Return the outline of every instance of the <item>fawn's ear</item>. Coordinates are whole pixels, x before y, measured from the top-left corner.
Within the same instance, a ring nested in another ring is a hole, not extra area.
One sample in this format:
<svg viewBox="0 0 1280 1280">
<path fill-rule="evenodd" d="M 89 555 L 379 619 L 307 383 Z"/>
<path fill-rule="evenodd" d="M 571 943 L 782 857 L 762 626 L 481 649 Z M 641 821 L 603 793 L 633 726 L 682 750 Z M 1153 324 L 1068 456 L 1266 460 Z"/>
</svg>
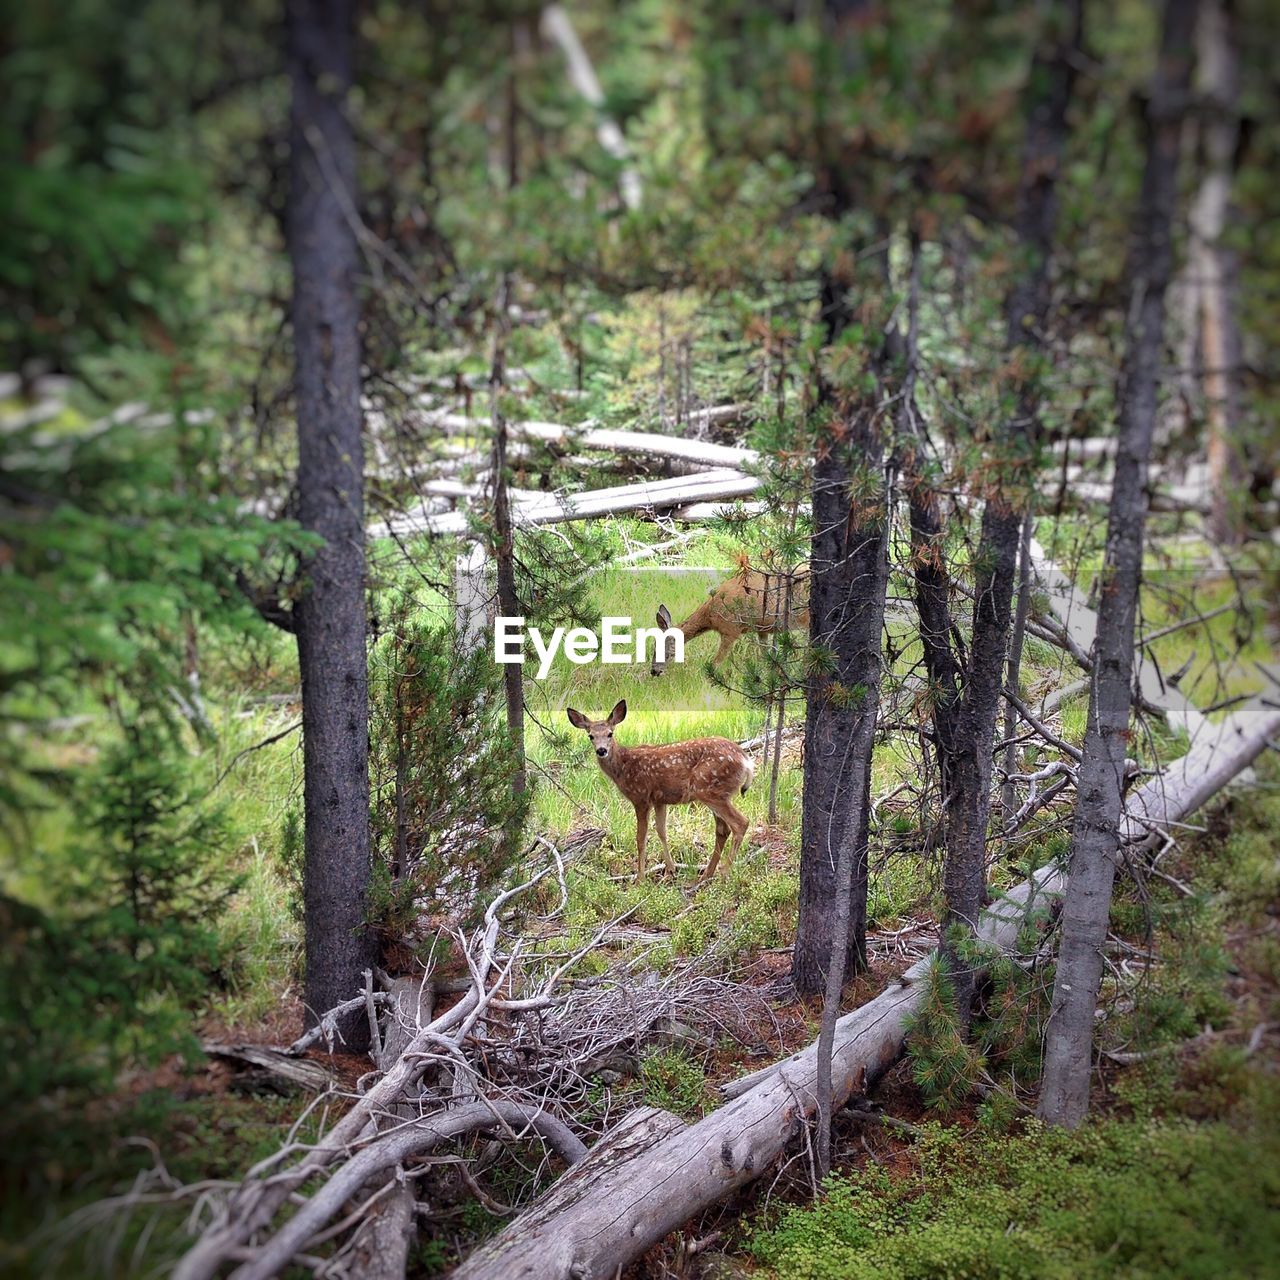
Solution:
<svg viewBox="0 0 1280 1280">
<path fill-rule="evenodd" d="M 671 627 L 671 616 L 665 604 L 661 604 L 657 611 L 657 621 L 660 627 L 664 630 L 669 630 Z"/>
<path fill-rule="evenodd" d="M 584 730 L 588 728 L 589 721 L 582 713 L 571 707 L 567 708 L 567 717 L 572 725 L 580 729 Z"/>
<path fill-rule="evenodd" d="M 609 716 L 607 723 L 611 726 L 615 726 L 620 723 L 625 719 L 627 712 L 627 705 L 625 700 L 620 700 L 615 706 Z"/>
</svg>

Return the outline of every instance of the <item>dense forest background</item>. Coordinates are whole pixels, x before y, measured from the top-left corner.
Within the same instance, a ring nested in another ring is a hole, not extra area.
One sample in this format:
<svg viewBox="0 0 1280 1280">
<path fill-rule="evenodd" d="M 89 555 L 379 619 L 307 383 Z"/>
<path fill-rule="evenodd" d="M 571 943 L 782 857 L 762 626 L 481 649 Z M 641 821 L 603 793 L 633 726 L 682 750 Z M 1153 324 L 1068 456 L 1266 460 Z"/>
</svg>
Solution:
<svg viewBox="0 0 1280 1280">
<path fill-rule="evenodd" d="M 30 1275 L 438 1275 L 827 1276 L 1265 1275 L 1280 1241 L 1280 987 L 1276 469 L 1280 456 L 1280 140 L 1272 0 L 628 3 L 69 2 L 4 6 L 0 348 L 0 1262 Z M 715 838 L 707 812 L 671 808 L 675 874 L 636 875 L 636 818 L 565 711 L 602 717 L 625 698 L 620 745 L 727 738 L 754 761 L 746 845 L 703 881 Z M 722 662 L 694 634 L 683 666 L 496 666 L 492 614 L 546 627 L 691 617 L 726 580 L 763 593 L 765 618 Z M 626 1124 L 659 1154 L 716 1124 L 703 1184 L 592 1168 L 598 1202 L 555 1202 L 563 1169 Z M 801 1050 L 813 1055 L 801 1102 L 769 1107 L 733 1082 Z M 531 1205 L 550 1205 L 578 1254 L 516 1272 Z M 842 1013 L 909 991 L 897 1039 L 870 1052 Z M 357 1155 L 442 1114 L 459 1126 L 361 1173 Z M 624 1200 L 633 1249 L 580 1243 Z M 789 1105 L 775 1145 L 744 1155 L 732 1143 Z"/>
</svg>

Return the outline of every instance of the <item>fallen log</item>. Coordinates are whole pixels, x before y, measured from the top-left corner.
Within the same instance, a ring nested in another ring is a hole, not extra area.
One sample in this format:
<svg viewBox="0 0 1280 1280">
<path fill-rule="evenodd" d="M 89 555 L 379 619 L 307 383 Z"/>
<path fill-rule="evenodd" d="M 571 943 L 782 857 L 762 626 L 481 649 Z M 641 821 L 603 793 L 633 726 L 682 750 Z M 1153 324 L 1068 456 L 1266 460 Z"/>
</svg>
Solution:
<svg viewBox="0 0 1280 1280">
<path fill-rule="evenodd" d="M 1097 630 L 1098 616 L 1086 604 L 1069 578 L 1047 554 L 1037 539 L 1032 538 L 1030 544 L 1032 562 L 1041 590 L 1047 599 L 1049 607 L 1078 651 L 1086 655 L 1091 654 Z M 1163 680 L 1156 665 L 1141 652 L 1135 657 L 1136 677 L 1142 699 L 1148 704 L 1161 709 L 1172 728 L 1184 730 L 1193 741 L 1212 727 L 1204 716 L 1185 694 Z"/>
<path fill-rule="evenodd" d="M 1127 844 L 1148 847 L 1167 839 L 1173 828 L 1243 773 L 1280 734 L 1280 706 L 1257 698 L 1217 724 L 1208 723 L 1188 753 L 1134 793 L 1127 802 L 1121 828 L 1122 840 Z"/>
<path fill-rule="evenodd" d="M 761 481 L 726 467 L 689 476 L 642 481 L 606 489 L 584 491 L 572 494 L 540 494 L 513 503 L 512 520 L 518 527 L 530 527 L 651 509 L 659 512 L 694 502 L 731 500 L 754 493 Z M 466 512 L 433 513 L 422 507 L 368 527 L 369 538 L 413 536 L 424 532 L 439 536 L 460 535 L 467 531 L 469 522 Z"/>
<path fill-rule="evenodd" d="M 563 1237 L 564 1223 L 572 1217 L 576 1203 L 591 1196 L 600 1181 L 629 1166 L 663 1142 L 671 1140 L 689 1128 L 679 1117 L 658 1108 L 643 1107 L 627 1115 L 574 1165 L 516 1221 L 517 1231 L 509 1228 L 476 1250 L 453 1275 L 472 1274 L 499 1277 L 571 1274 L 567 1271 L 551 1269 L 562 1265 L 558 1254 L 573 1250 L 574 1240 Z M 618 1268 L 607 1268 L 610 1277 Z"/>
<path fill-rule="evenodd" d="M 669 1134 L 632 1159 L 610 1165 L 593 1178 L 561 1193 L 559 1183 L 454 1271 L 454 1280 L 605 1280 L 692 1217 L 768 1171 L 816 1110 L 817 1044 L 722 1088 L 727 1104 L 695 1124 Z M 1212 751 L 1194 751 L 1137 790 L 1129 801 L 1128 838 L 1141 841 L 1184 820 L 1214 792 L 1208 786 L 1219 789 L 1246 768 L 1280 729 L 1280 708 L 1229 717 L 1218 729 Z M 937 952 L 916 963 L 876 999 L 841 1018 L 836 1026 L 832 1063 L 833 1105 L 839 1107 L 883 1073 L 901 1055 L 907 1021 L 924 996 L 923 979 Z M 1062 896 L 1066 874 L 1053 864 L 1036 871 L 983 913 L 978 936 L 1001 950 L 1012 949 L 1032 909 Z"/>
<path fill-rule="evenodd" d="M 589 422 L 575 426 L 531 420 L 521 420 L 508 423 L 509 434 L 514 441 L 539 443 L 560 448 L 575 447 L 579 449 L 680 460 L 712 467 L 740 467 L 756 462 L 757 451 L 745 447 L 725 445 L 674 435 L 598 427 Z M 750 412 L 751 405 L 731 404 L 691 412 L 686 427 L 691 430 L 724 425 L 740 420 Z M 445 434 L 472 435 L 487 428 L 475 418 L 446 411 L 430 411 L 425 418 L 428 426 Z"/>
<path fill-rule="evenodd" d="M 623 203 L 628 210 L 635 211 L 640 207 L 642 196 L 642 183 L 629 147 L 619 126 L 605 108 L 605 96 L 592 64 L 564 8 L 557 3 L 543 9 L 540 27 L 542 34 L 558 45 L 565 59 L 569 80 L 577 92 L 590 104 L 597 116 L 596 126 L 599 143 L 620 165 L 619 192 Z"/>
<path fill-rule="evenodd" d="M 217 1042 L 201 1042 L 201 1048 L 209 1056 L 231 1064 L 237 1069 L 236 1088 L 249 1092 L 273 1092 L 287 1095 L 301 1091 L 324 1092 L 336 1083 L 336 1078 L 320 1064 L 269 1047 L 247 1044 L 228 1044 Z"/>
</svg>

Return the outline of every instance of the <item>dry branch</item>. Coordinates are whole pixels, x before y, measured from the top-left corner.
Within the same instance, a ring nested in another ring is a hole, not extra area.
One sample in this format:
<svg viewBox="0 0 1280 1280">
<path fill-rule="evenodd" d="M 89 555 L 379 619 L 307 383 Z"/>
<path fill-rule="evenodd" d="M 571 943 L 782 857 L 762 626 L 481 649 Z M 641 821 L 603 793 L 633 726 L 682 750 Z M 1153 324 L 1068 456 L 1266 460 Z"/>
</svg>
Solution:
<svg viewBox="0 0 1280 1280">
<path fill-rule="evenodd" d="M 540 1136 L 570 1165 L 585 1156 L 586 1148 L 564 1123 L 544 1111 L 534 1111 L 513 1103 L 485 1100 L 408 1124 L 387 1133 L 351 1157 L 297 1212 L 253 1258 L 232 1272 L 232 1280 L 265 1280 L 278 1274 L 366 1182 L 412 1157 L 421 1156 L 447 1140 L 480 1130 L 532 1131 Z"/>
</svg>

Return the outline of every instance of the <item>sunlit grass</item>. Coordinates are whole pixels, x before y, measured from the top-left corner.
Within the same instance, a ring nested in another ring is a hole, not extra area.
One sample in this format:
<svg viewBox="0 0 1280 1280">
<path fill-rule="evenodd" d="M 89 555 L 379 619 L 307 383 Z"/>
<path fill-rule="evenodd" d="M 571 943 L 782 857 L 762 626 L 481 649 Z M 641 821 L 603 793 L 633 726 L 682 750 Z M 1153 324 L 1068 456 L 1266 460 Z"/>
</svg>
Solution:
<svg viewBox="0 0 1280 1280">
<path fill-rule="evenodd" d="M 547 833 L 562 834 L 578 826 L 600 826 L 609 833 L 608 844 L 634 868 L 635 811 L 597 767 L 585 736 L 568 724 L 565 713 L 571 705 L 591 716 L 604 717 L 620 699 L 627 702 L 627 715 L 616 736 L 623 745 L 666 744 L 709 735 L 739 741 L 759 736 L 764 728 L 764 707 L 713 681 L 705 671 L 719 638 L 712 634 L 689 642 L 683 664 L 669 664 L 661 677 L 650 676 L 650 661 L 620 665 L 573 665 L 560 653 L 544 681 L 530 678 L 535 668 L 526 663 L 526 697 L 532 719 L 526 730 L 526 743 L 537 783 L 536 820 Z M 678 623 L 705 599 L 708 591 L 728 577 L 729 567 L 606 570 L 597 575 L 592 594 L 601 615 L 633 618 L 636 626 L 652 627 L 658 604 L 665 603 Z M 703 806 L 672 807 L 667 823 L 675 859 L 701 847 L 703 862 L 709 854 L 713 820 Z M 740 804 L 753 823 L 765 816 L 768 771 L 758 762 L 756 782 Z M 799 783 L 788 768 L 779 783 L 779 809 L 782 822 L 797 811 Z M 724 673 L 732 687 L 736 663 L 746 660 L 753 641 L 742 640 Z M 793 700 L 792 720 L 802 712 L 798 697 Z M 650 860 L 659 848 L 651 836 Z"/>
</svg>

